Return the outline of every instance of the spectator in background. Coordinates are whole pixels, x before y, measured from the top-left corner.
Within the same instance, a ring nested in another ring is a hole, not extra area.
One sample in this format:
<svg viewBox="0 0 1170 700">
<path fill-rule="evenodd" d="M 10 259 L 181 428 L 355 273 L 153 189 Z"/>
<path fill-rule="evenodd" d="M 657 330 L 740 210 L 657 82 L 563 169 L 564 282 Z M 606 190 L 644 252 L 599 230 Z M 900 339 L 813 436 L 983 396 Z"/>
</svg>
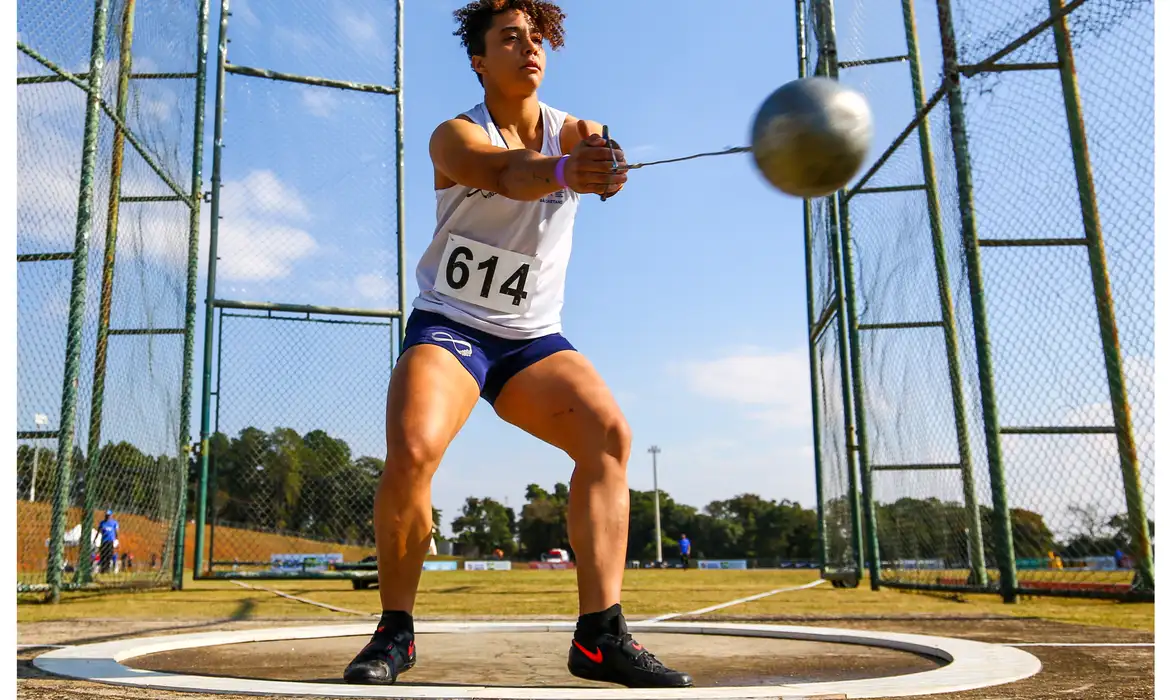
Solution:
<svg viewBox="0 0 1170 700">
<path fill-rule="evenodd" d="M 113 518 L 113 510 L 107 510 L 104 518 L 98 526 L 100 539 L 99 556 L 100 573 L 109 573 L 115 563 L 115 546 L 118 535 L 119 527 L 118 522 Z"/>
<path fill-rule="evenodd" d="M 689 568 L 689 562 L 691 550 L 691 544 L 685 533 L 683 533 L 678 542 L 680 549 L 680 553 L 682 564 L 682 568 L 685 570 Z"/>
</svg>

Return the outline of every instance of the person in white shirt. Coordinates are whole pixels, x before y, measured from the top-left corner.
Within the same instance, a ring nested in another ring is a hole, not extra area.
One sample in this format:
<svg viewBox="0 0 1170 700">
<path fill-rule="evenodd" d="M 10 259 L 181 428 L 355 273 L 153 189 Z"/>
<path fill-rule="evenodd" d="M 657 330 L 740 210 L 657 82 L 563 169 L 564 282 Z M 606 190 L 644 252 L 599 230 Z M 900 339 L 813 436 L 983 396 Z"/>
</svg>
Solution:
<svg viewBox="0 0 1170 700">
<path fill-rule="evenodd" d="M 545 0 L 478 0 L 455 12 L 459 34 L 484 92 L 483 102 L 438 126 L 430 141 L 438 214 L 433 239 L 417 265 L 418 294 L 408 321 L 403 351 L 392 374 L 387 401 L 387 461 L 374 504 L 382 617 L 372 638 L 343 674 L 349 683 L 390 684 L 416 663 L 412 609 L 431 531 L 431 481 L 446 450 L 482 396 L 503 420 L 566 452 L 576 463 L 570 482 L 569 537 L 576 561 L 580 616 L 569 651 L 568 668 L 575 676 L 633 687 L 680 687 L 694 684 L 689 675 L 668 669 L 629 635 L 620 604 L 628 530 L 629 501 L 626 469 L 631 443 L 630 429 L 610 390 L 589 361 L 561 335 L 561 313 L 575 217 L 583 194 L 615 196 L 626 184 L 625 157 L 618 145 L 601 137 L 602 126 L 543 104 L 536 95 L 546 69 L 545 46 L 562 47 L 564 12 Z"/>
</svg>

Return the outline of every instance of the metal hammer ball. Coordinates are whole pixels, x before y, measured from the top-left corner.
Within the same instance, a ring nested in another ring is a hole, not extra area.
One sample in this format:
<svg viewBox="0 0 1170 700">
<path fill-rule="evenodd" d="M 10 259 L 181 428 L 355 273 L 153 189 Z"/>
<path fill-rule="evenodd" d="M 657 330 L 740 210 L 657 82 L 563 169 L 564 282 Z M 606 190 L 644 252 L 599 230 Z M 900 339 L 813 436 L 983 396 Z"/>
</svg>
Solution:
<svg viewBox="0 0 1170 700">
<path fill-rule="evenodd" d="M 834 80 L 822 77 L 810 77 L 789 82 L 772 93 L 759 108 L 751 128 L 751 150 L 755 164 L 766 180 L 784 193 L 803 198 L 826 196 L 844 187 L 858 172 L 869 150 L 872 138 L 872 116 L 864 96 Z"/>
</svg>

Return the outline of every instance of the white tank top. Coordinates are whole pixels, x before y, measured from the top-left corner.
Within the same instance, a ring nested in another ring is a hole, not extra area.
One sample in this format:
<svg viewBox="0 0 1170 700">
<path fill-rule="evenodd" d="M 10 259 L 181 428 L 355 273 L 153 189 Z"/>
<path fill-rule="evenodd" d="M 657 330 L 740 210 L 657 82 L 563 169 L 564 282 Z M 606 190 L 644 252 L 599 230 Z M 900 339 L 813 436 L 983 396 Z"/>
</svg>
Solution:
<svg viewBox="0 0 1170 700">
<path fill-rule="evenodd" d="M 566 275 L 571 250 L 573 227 L 580 196 L 567 187 L 535 201 L 518 201 L 478 189 L 457 185 L 437 191 L 437 220 L 435 232 L 415 271 L 420 292 L 412 304 L 417 309 L 434 312 L 461 323 L 505 339 L 529 339 L 560 332 Z M 560 134 L 567 114 L 540 103 L 543 126 L 543 144 L 540 152 L 547 156 L 561 156 Z M 508 146 L 483 103 L 463 114 L 485 129 L 493 145 L 504 148 Z"/>
</svg>

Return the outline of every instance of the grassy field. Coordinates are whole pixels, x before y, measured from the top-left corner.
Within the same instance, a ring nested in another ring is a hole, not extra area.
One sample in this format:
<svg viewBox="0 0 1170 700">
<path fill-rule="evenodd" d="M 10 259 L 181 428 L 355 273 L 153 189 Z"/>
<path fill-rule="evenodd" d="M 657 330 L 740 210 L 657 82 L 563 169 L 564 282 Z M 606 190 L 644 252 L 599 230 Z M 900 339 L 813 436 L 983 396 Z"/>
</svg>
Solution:
<svg viewBox="0 0 1170 700">
<path fill-rule="evenodd" d="M 927 615 L 1032 617 L 1081 624 L 1154 631 L 1154 604 L 1036 597 L 1023 598 L 1017 605 L 1004 605 L 997 596 L 916 593 L 886 589 L 874 593 L 864 585 L 856 589 L 834 589 L 826 583 L 811 589 L 781 593 L 760 600 L 724 608 L 713 614 L 748 617 L 837 618 L 885 616 L 899 618 Z M 184 620 L 312 618 L 350 620 L 361 618 L 289 600 L 265 591 L 249 589 L 224 581 L 188 581 L 182 591 L 155 591 L 63 594 L 60 605 L 48 605 L 30 596 L 18 598 L 18 622 L 84 619 L 167 619 Z M 572 616 L 576 614 L 575 571 L 519 570 L 507 572 L 423 572 L 415 613 L 418 617 L 499 616 Z M 777 589 L 815 581 L 815 572 L 755 570 L 734 571 L 627 570 L 622 605 L 631 619 L 698 609 Z M 377 589 L 356 591 L 345 581 L 262 581 L 250 583 L 334 606 L 373 614 L 380 610 Z"/>
</svg>

